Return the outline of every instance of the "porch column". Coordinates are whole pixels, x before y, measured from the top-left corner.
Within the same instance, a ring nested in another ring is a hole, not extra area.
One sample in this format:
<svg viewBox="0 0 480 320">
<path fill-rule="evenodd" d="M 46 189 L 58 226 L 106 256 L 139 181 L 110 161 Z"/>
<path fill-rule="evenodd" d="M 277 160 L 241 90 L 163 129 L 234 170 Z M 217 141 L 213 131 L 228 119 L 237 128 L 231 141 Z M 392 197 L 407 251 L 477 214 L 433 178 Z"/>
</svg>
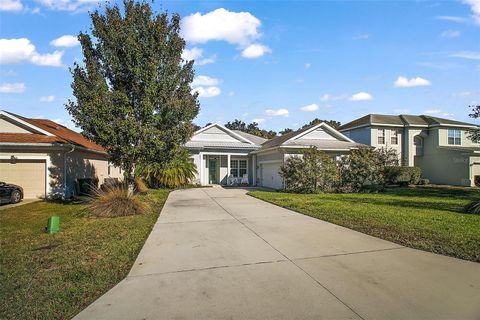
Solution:
<svg viewBox="0 0 480 320">
<path fill-rule="evenodd" d="M 204 185 L 203 177 L 204 175 L 204 166 L 203 153 L 200 152 L 199 154 L 200 158 L 200 168 L 199 172 L 200 176 L 199 179 L 200 177 L 199 181 L 200 179 L 200 185 Z"/>
<path fill-rule="evenodd" d="M 231 155 L 229 154 L 227 154 L 227 186 L 228 184 L 228 178 L 230 175 L 230 167 Z"/>
<path fill-rule="evenodd" d="M 257 181 L 256 177 L 257 173 L 256 164 L 256 155 L 252 155 L 252 162 L 251 166 L 253 171 L 252 174 L 252 185 L 255 186 L 256 186 L 257 182 L 255 181 Z"/>
</svg>

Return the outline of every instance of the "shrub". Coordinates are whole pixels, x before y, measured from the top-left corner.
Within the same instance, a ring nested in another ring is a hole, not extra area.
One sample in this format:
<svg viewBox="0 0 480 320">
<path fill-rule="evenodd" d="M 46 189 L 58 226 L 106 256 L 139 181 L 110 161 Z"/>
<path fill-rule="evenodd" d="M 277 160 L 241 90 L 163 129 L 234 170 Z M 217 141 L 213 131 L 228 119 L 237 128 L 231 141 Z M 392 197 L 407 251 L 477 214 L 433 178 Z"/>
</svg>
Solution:
<svg viewBox="0 0 480 320">
<path fill-rule="evenodd" d="M 162 166 L 158 163 L 143 165 L 139 165 L 137 168 L 137 175 L 144 177 L 146 180 L 165 187 L 172 188 L 184 187 L 185 186 L 192 183 L 197 172 L 196 167 L 186 150 L 179 152 L 175 159 L 165 165 Z"/>
<path fill-rule="evenodd" d="M 418 184 L 421 185 L 426 185 L 430 184 L 430 180 L 425 178 L 422 179 L 421 178 Z"/>
<path fill-rule="evenodd" d="M 480 200 L 475 200 L 466 206 L 464 210 L 465 213 L 474 214 L 480 214 Z"/>
<path fill-rule="evenodd" d="M 314 193 L 333 192 L 338 185 L 340 180 L 340 172 L 334 160 L 325 153 L 314 148 L 303 150 L 302 156 L 294 156 L 287 159 L 285 163 L 280 169 L 280 175 L 284 178 L 285 188 L 286 191 L 302 193 Z"/>
<path fill-rule="evenodd" d="M 136 178 L 135 179 L 135 188 L 137 192 L 141 194 L 145 194 L 148 192 L 148 188 L 146 184 L 145 183 L 142 178 L 138 177 Z"/>
<path fill-rule="evenodd" d="M 392 166 L 394 167 L 388 167 L 386 171 L 386 179 L 389 183 L 396 184 L 404 185 L 415 184 L 420 184 L 421 170 L 419 167 L 417 167 Z"/>
<path fill-rule="evenodd" d="M 99 217 L 112 217 L 133 215 L 144 214 L 149 208 L 148 204 L 140 199 L 139 197 L 128 190 L 128 186 L 124 184 L 125 185 L 118 185 L 104 188 L 96 191 L 88 208 L 92 213 Z"/>
<path fill-rule="evenodd" d="M 359 148 L 351 151 L 350 155 L 342 158 L 341 167 L 341 178 L 343 187 L 348 186 L 350 187 L 352 191 L 358 191 L 363 190 L 368 185 L 370 189 L 372 185 L 384 185 L 384 165 L 378 151 L 371 148 Z"/>
</svg>

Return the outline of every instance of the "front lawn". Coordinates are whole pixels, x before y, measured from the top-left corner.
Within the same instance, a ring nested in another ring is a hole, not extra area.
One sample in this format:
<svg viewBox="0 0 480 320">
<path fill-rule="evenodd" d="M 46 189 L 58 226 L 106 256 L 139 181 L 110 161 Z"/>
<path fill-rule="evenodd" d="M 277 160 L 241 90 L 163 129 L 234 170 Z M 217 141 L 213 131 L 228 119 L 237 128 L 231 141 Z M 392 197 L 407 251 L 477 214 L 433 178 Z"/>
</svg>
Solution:
<svg viewBox="0 0 480 320">
<path fill-rule="evenodd" d="M 145 199 L 152 202 L 152 210 L 144 215 L 109 218 L 95 218 L 85 212 L 82 205 L 41 202 L 29 204 L 0 211 L 0 238 L 1 242 L 0 255 L 1 272 L 0 277 L 0 319 L 69 319 L 115 285 L 127 275 L 155 222 L 168 195 L 169 190 L 152 190 Z M 55 214 L 60 216 L 61 224 L 61 232 L 52 236 L 43 232 L 48 217 Z"/>
<path fill-rule="evenodd" d="M 385 193 L 371 194 L 332 194 L 310 195 L 275 192 L 256 191 L 248 193 L 252 196 L 307 215 L 403 245 L 410 247 L 473 261 L 480 262 L 480 215 L 473 215 L 461 213 L 464 206 L 474 199 L 480 199 L 480 191 L 471 189 L 419 188 L 387 189 Z"/>
</svg>

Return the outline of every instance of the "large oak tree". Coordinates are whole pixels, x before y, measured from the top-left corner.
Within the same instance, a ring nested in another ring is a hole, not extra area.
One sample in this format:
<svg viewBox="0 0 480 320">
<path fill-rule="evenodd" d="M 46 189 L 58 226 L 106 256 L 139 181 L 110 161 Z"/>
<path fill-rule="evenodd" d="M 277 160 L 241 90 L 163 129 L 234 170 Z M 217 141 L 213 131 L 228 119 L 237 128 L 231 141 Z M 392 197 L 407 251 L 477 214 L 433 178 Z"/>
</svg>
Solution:
<svg viewBox="0 0 480 320">
<path fill-rule="evenodd" d="M 186 42 L 180 36 L 180 18 L 177 14 L 169 15 L 165 12 L 158 14 L 153 12 L 150 3 L 124 0 L 122 10 L 118 4 L 106 7 L 104 13 L 97 11 L 91 13 L 91 33 L 81 32 L 78 37 L 84 54 L 83 63 L 76 63 L 71 71 L 73 78 L 72 89 L 76 100 L 69 100 L 66 106 L 74 121 L 83 131 L 84 135 L 102 146 L 108 151 L 111 162 L 125 170 L 127 179 L 131 181 L 134 165 L 141 164 L 157 163 L 167 165 L 175 156 L 192 134 L 194 129 L 192 121 L 200 111 L 196 93 L 192 93 L 190 85 L 194 78 L 193 61 L 183 61 L 181 57 Z"/>
</svg>

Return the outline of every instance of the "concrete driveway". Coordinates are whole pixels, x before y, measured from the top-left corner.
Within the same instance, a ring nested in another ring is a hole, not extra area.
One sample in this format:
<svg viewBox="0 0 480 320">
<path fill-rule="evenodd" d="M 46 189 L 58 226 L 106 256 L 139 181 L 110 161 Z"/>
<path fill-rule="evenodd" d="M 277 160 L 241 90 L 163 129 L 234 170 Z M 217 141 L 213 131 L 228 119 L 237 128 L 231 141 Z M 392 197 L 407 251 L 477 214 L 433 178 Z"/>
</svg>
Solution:
<svg viewBox="0 0 480 320">
<path fill-rule="evenodd" d="M 287 210 L 247 196 L 242 189 L 204 188 L 176 191 L 170 194 L 160 217 L 127 278 L 79 314 L 75 319 L 410 319 L 480 319 L 480 264 L 460 260 L 411 249 Z"/>
</svg>

